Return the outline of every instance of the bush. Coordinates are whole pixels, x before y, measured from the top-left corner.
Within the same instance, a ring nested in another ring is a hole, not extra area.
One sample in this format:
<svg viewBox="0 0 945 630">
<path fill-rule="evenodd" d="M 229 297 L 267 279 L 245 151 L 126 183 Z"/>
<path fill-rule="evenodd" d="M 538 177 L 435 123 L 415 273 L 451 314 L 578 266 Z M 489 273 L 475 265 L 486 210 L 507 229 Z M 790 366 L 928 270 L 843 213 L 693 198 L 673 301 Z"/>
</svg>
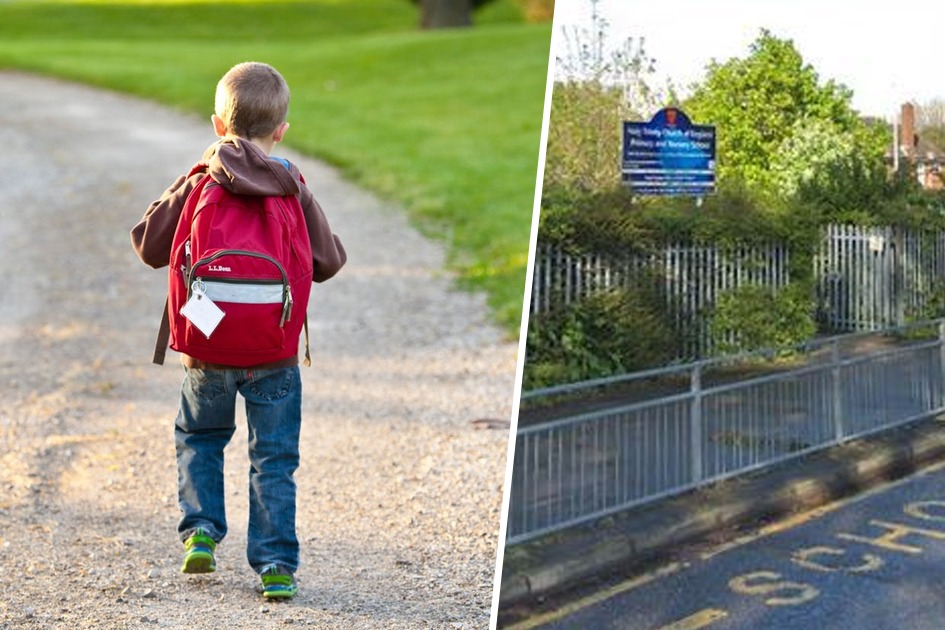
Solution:
<svg viewBox="0 0 945 630">
<path fill-rule="evenodd" d="M 665 363 L 676 355 L 676 341 L 661 299 L 656 291 L 635 287 L 596 294 L 566 308 L 547 314 L 534 315 L 530 318 L 526 344 L 526 360 L 522 386 L 526 390 L 630 372 Z"/>
<path fill-rule="evenodd" d="M 814 336 L 817 329 L 813 316 L 815 305 L 811 292 L 805 283 L 795 282 L 778 291 L 761 285 L 746 285 L 722 294 L 717 301 L 711 320 L 711 334 L 716 347 L 723 352 L 735 352 L 768 349 L 784 349 L 806 342 Z"/>
<path fill-rule="evenodd" d="M 945 317 L 945 280 L 937 278 L 932 280 L 927 291 L 920 294 L 920 298 L 918 306 L 906 310 L 906 320 L 913 322 L 919 322 L 939 319 Z"/>
<path fill-rule="evenodd" d="M 557 245 L 571 252 L 603 253 L 616 255 L 659 250 L 664 244 L 689 243 L 701 245 L 728 246 L 762 245 L 774 242 L 815 242 L 819 237 L 817 226 L 807 216 L 779 206 L 772 201 L 763 204 L 744 188 L 731 182 L 698 204 L 690 197 L 635 198 L 627 188 L 614 188 L 606 191 L 588 192 L 573 187 L 551 186 L 543 189 L 539 229 L 539 242 Z"/>
</svg>

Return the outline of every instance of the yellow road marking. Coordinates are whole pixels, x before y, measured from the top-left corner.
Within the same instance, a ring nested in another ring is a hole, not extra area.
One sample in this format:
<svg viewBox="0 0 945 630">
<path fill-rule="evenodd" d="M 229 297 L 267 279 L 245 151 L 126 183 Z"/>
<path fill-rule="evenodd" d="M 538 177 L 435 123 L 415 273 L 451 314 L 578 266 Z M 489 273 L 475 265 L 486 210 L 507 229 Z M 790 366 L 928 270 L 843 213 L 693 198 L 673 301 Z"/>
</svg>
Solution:
<svg viewBox="0 0 945 630">
<path fill-rule="evenodd" d="M 817 598 L 821 594 L 818 589 L 805 583 L 785 581 L 779 573 L 771 571 L 756 571 L 732 578 L 728 583 L 730 590 L 734 593 L 745 595 L 772 595 L 764 600 L 765 606 L 796 606 L 810 601 Z"/>
<path fill-rule="evenodd" d="M 913 474 L 854 495 L 783 519 L 763 527 L 753 533 L 739 537 L 727 543 L 720 544 L 715 549 L 698 555 L 704 561 L 729 550 L 737 548 L 756 540 L 782 532 L 884 491 L 894 488 L 911 480 L 945 469 L 945 461 L 925 467 Z M 509 630 L 531 630 L 567 617 L 579 611 L 654 581 L 674 574 L 689 567 L 689 563 L 672 563 L 556 609 L 505 627 Z M 727 612 L 720 609 L 706 609 L 658 630 L 697 630 L 727 616 Z M 687 623 L 700 625 L 678 625 Z"/>
<path fill-rule="evenodd" d="M 695 614 L 658 629 L 659 630 L 697 630 L 705 627 L 728 616 L 727 611 L 720 609 L 705 609 Z"/>
<path fill-rule="evenodd" d="M 814 546 L 795 551 L 791 557 L 792 562 L 807 569 L 820 572 L 829 572 L 845 571 L 851 573 L 860 573 L 876 571 L 885 565 L 883 558 L 870 554 L 863 554 L 863 564 L 851 566 L 832 566 L 812 559 L 813 556 L 824 555 L 833 557 L 846 556 L 846 549 L 825 546 Z"/>
<path fill-rule="evenodd" d="M 720 544 L 711 550 L 699 554 L 699 558 L 704 561 L 712 558 L 720 554 L 745 545 L 759 539 L 774 535 L 814 520 L 842 508 L 898 486 L 923 476 L 937 472 L 945 468 L 945 461 L 925 467 L 916 473 L 856 494 L 804 512 L 788 516 L 775 522 L 760 528 L 756 531 L 736 538 L 728 542 Z"/>
<path fill-rule="evenodd" d="M 579 611 L 607 600 L 615 596 L 678 572 L 688 565 L 681 563 L 672 563 L 665 566 L 623 582 L 579 600 L 567 604 L 558 609 L 529 618 L 510 626 L 506 626 L 507 630 L 530 630 L 562 619 Z M 704 626 L 692 626 L 698 628 Z"/>
</svg>

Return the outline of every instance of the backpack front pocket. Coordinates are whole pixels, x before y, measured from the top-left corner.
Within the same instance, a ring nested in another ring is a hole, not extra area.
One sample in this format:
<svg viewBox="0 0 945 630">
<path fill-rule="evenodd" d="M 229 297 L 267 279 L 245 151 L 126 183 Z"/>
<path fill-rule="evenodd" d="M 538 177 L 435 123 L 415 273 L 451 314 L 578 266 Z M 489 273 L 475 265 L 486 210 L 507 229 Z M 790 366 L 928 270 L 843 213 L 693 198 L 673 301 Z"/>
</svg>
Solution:
<svg viewBox="0 0 945 630">
<path fill-rule="evenodd" d="M 224 314 L 218 325 L 208 337 L 189 321 L 184 326 L 184 342 L 195 355 L 215 356 L 219 353 L 237 353 L 246 357 L 239 362 L 253 362 L 255 357 L 267 357 L 286 350 L 285 322 L 291 315 L 292 298 L 285 272 L 275 260 L 262 254 L 236 250 L 223 250 L 194 263 L 189 279 L 189 293 L 199 292 L 222 310 Z"/>
</svg>

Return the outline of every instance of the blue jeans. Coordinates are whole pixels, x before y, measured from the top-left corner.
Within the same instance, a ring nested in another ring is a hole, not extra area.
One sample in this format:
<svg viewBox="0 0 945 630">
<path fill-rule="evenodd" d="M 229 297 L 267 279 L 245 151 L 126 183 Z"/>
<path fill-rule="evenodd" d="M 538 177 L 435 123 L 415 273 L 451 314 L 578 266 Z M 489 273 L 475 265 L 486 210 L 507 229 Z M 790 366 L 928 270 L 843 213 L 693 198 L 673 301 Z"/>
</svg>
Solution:
<svg viewBox="0 0 945 630">
<path fill-rule="evenodd" d="M 301 383 L 299 367 L 270 370 L 202 370 L 186 368 L 175 430 L 179 491 L 179 504 L 182 514 L 178 529 L 183 541 L 198 528 L 204 528 L 209 536 L 219 543 L 227 533 L 224 494 L 224 450 L 235 431 L 236 394 L 241 394 L 245 400 L 248 429 L 249 479 L 249 522 L 247 534 L 247 559 L 257 573 L 274 564 L 294 573 L 299 565 L 299 546 L 295 529 L 296 487 L 293 475 L 299 464 L 299 439 L 301 420 Z"/>
</svg>

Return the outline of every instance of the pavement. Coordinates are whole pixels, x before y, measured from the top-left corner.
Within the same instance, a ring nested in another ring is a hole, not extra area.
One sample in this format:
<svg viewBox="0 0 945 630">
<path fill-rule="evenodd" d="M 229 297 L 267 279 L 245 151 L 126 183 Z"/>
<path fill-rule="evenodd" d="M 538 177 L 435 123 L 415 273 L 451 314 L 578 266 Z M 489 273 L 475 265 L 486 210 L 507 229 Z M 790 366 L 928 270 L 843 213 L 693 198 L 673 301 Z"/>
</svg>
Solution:
<svg viewBox="0 0 945 630">
<path fill-rule="evenodd" d="M 945 417 L 939 416 L 851 442 L 758 472 L 724 481 L 647 507 L 629 510 L 593 523 L 546 536 L 505 550 L 499 606 L 500 615 L 611 575 L 632 573 L 634 569 L 668 556 L 679 546 L 706 538 L 721 530 L 743 526 L 813 508 L 892 480 L 904 477 L 945 458 Z"/>
</svg>

